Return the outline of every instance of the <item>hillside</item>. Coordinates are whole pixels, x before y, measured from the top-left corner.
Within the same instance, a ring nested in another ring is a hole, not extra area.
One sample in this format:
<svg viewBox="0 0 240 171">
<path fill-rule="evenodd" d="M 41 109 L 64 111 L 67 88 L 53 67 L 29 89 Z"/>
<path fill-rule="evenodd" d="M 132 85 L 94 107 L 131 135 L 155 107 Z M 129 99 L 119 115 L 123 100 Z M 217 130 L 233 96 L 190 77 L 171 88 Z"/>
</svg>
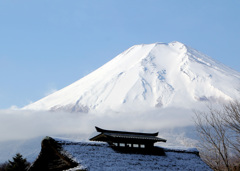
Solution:
<svg viewBox="0 0 240 171">
<path fill-rule="evenodd" d="M 207 56 L 179 42 L 172 42 L 170 43 L 160 43 L 136 45 L 128 49 L 98 69 L 81 79 L 70 85 L 23 108 L 23 109 L 34 110 L 66 111 L 69 112 L 98 112 L 103 113 L 107 111 L 126 112 L 146 111 L 150 109 L 178 107 L 185 108 L 192 108 L 201 102 L 218 102 L 231 100 L 239 97 L 240 83 L 240 74 Z"/>
</svg>

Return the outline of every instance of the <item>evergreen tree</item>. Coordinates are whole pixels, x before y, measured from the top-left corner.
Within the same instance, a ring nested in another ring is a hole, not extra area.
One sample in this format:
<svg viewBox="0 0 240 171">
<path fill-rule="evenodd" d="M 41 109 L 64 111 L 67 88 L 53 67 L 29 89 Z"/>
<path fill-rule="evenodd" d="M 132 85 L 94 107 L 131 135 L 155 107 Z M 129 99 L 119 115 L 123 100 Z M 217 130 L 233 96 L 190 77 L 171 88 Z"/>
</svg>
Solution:
<svg viewBox="0 0 240 171">
<path fill-rule="evenodd" d="M 26 171 L 28 168 L 30 164 L 28 163 L 26 159 L 24 159 L 20 153 L 18 153 L 13 157 L 13 161 L 8 160 L 10 161 L 9 162 L 6 168 L 6 171 Z"/>
<path fill-rule="evenodd" d="M 0 171 L 6 171 L 6 168 L 8 164 L 8 162 L 6 162 L 1 164 L 0 165 Z"/>
</svg>

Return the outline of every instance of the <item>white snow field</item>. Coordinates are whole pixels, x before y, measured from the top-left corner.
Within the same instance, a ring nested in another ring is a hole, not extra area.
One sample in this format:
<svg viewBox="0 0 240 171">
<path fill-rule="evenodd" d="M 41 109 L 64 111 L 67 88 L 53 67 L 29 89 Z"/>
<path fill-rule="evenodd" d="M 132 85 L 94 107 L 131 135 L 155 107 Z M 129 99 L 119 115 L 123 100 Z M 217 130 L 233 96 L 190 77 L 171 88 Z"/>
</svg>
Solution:
<svg viewBox="0 0 240 171">
<path fill-rule="evenodd" d="M 42 99 L 23 108 L 30 110 L 43 110 L 75 112 L 94 112 L 103 113 L 107 111 L 122 112 L 129 112 L 146 111 L 153 108 L 166 108 L 170 107 L 193 108 L 193 106 L 202 102 L 217 102 L 226 101 L 239 98 L 240 92 L 240 74 L 237 72 L 215 61 L 209 57 L 179 42 L 172 42 L 170 43 L 160 43 L 136 45 L 128 49 L 98 69 L 83 78 L 68 86 Z"/>
</svg>

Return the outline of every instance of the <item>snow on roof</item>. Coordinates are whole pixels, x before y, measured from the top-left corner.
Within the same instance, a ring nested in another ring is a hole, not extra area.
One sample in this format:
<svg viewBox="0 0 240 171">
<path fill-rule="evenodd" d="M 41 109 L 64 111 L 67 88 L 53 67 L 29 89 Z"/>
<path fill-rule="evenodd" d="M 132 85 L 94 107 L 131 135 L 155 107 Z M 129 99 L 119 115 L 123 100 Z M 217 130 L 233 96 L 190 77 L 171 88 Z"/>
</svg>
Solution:
<svg viewBox="0 0 240 171">
<path fill-rule="evenodd" d="M 111 148 L 106 143 L 84 142 L 74 142 L 58 139 L 54 139 L 62 145 L 64 151 L 80 164 L 76 169 L 68 169 L 72 171 L 79 169 L 84 169 L 98 171 L 105 171 L 112 170 L 116 171 L 121 170 L 200 170 L 202 171 L 207 170 L 211 170 L 200 158 L 196 153 L 196 149 L 179 149 L 181 150 L 165 148 L 166 156 L 135 154 L 119 153 L 115 151 Z"/>
</svg>

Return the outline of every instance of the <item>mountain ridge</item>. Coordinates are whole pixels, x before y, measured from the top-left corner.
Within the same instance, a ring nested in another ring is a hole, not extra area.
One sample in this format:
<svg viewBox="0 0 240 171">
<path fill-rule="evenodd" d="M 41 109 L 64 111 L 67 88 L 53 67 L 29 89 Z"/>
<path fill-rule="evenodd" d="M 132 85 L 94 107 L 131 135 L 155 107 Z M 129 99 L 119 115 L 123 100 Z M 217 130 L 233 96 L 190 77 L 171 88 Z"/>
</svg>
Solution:
<svg viewBox="0 0 240 171">
<path fill-rule="evenodd" d="M 99 68 L 88 75 L 70 85 L 23 108 L 23 109 L 34 110 L 68 111 L 73 112 L 87 112 L 91 111 L 104 112 L 107 110 L 118 111 L 134 111 L 143 109 L 158 108 L 177 106 L 192 107 L 195 103 L 203 101 L 214 101 L 231 100 L 239 97 L 240 74 L 237 72 L 194 49 L 187 46 L 179 42 L 175 41 L 170 43 L 159 43 L 135 45 L 126 50 Z"/>
</svg>

